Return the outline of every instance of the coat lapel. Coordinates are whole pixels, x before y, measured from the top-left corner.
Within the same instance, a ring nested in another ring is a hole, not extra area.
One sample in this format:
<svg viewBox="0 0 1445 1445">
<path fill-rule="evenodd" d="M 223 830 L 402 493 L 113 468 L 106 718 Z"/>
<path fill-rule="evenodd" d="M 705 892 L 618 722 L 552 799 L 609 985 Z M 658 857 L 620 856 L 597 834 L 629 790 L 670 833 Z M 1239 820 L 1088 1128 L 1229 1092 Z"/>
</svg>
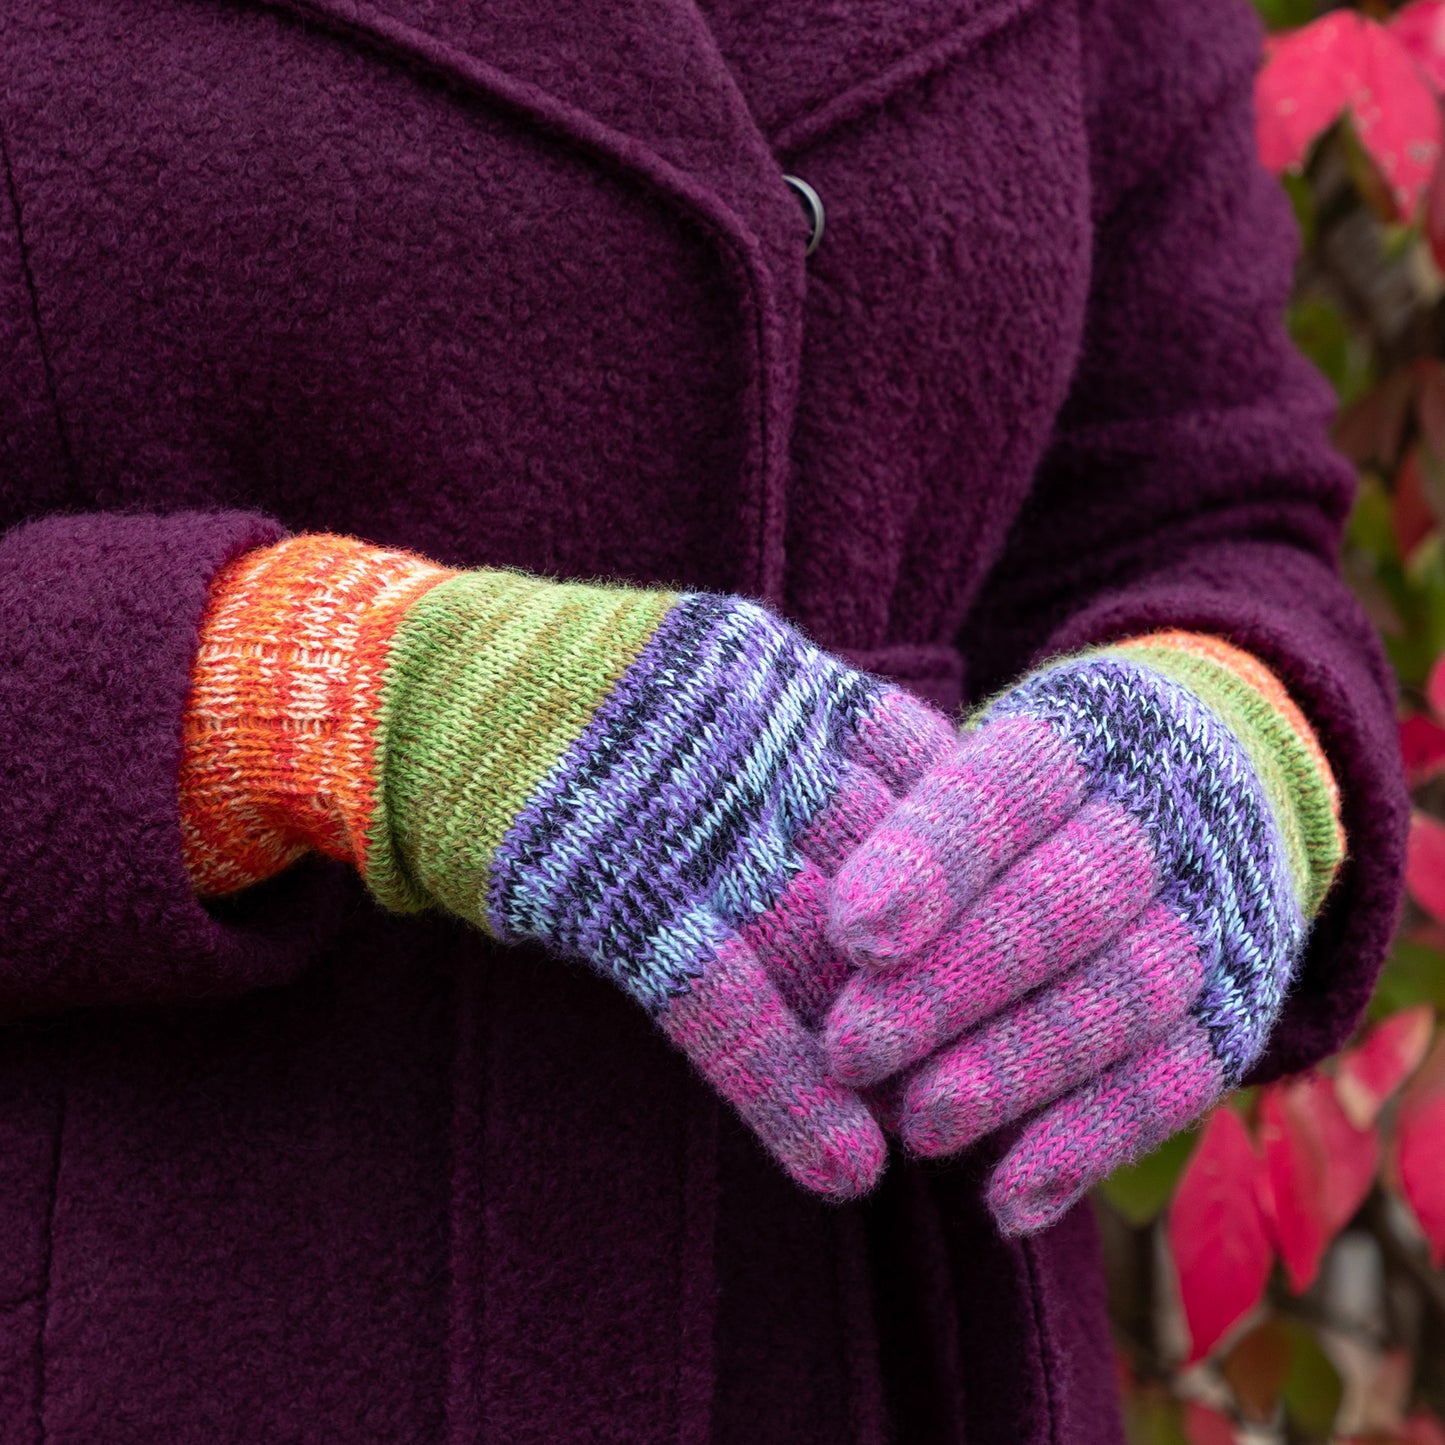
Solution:
<svg viewBox="0 0 1445 1445">
<path fill-rule="evenodd" d="M 766 18 L 732 0 L 630 0 L 617 6 L 584 0 L 257 0 L 261 4 L 348 38 L 383 57 L 512 112 L 520 121 L 627 173 L 714 240 L 739 301 L 747 368 L 748 462 L 738 487 L 744 534 L 754 539 L 738 568 L 738 590 L 781 604 L 788 448 L 801 347 L 808 224 L 784 176 L 787 160 L 916 83 L 1041 0 L 944 0 L 925 8 L 895 0 L 859 0 L 848 8 L 827 0 L 802 0 Z M 769 24 L 787 27 L 773 37 L 754 33 Z"/>
<path fill-rule="evenodd" d="M 494 4 L 463 0 L 262 0 L 261 4 L 343 36 L 428 78 L 490 102 L 527 124 L 630 175 L 714 241 L 740 304 L 748 431 L 745 474 L 738 479 L 742 534 L 752 539 L 738 563 L 738 589 L 777 603 L 781 602 L 784 481 L 800 339 L 807 229 L 803 214 L 694 5 L 676 0 L 631 0 L 626 6 L 602 7 L 589 0 Z"/>
</svg>

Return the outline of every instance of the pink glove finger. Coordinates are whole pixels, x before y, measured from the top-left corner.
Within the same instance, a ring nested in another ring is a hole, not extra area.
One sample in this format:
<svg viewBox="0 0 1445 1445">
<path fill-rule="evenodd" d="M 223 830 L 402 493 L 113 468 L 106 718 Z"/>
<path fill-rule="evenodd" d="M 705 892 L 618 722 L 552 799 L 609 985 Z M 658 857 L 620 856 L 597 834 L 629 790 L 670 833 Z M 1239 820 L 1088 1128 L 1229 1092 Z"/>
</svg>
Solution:
<svg viewBox="0 0 1445 1445">
<path fill-rule="evenodd" d="M 825 1029 L 828 1052 L 835 1077 L 855 1086 L 871 1084 L 913 1064 L 972 1025 L 1084 959 L 1128 926 L 1153 899 L 1158 887 L 1153 849 L 1139 824 L 1111 800 L 1096 797 L 983 893 L 957 924 L 915 959 L 886 970 L 861 970 L 850 977 L 830 1010 Z"/>
<path fill-rule="evenodd" d="M 1122 1165 L 1138 1158 L 1196 1119 L 1220 1097 L 1224 1087 L 1223 1076 L 1204 1029 L 1192 1016 L 1159 1042 L 1119 1064 L 1054 1105 L 1030 1123 L 990 1177 L 988 1202 L 1004 1234 L 1028 1234 L 1051 1225 L 1092 1186 Z"/>
<path fill-rule="evenodd" d="M 876 773 L 896 796 L 909 790 L 938 758 L 957 747 L 959 739 L 953 724 L 942 712 L 890 684 L 859 724 L 854 734 L 843 742 L 844 753 L 850 760 Z"/>
<path fill-rule="evenodd" d="M 673 999 L 657 1018 L 666 1035 L 688 1056 L 716 1091 L 729 1101 L 792 1177 L 809 1189 L 837 1199 L 855 1198 L 873 1188 L 886 1163 L 886 1142 L 861 1098 L 829 1077 L 821 1045 L 790 1010 L 759 960 L 740 938 L 727 941 L 688 993 Z"/>
<path fill-rule="evenodd" d="M 745 924 L 740 931 L 782 993 L 785 1003 L 811 1031 L 819 1027 L 830 1003 L 855 965 L 832 944 L 827 935 L 827 903 L 830 877 L 839 863 L 897 803 L 880 776 L 862 765 L 849 764 L 833 801 L 796 841 L 801 864 L 779 898 L 768 909 Z"/>
<path fill-rule="evenodd" d="M 1122 937 L 1057 983 L 1039 990 L 947 1046 L 893 1082 L 895 1102 L 889 1110 L 890 1124 L 913 1153 L 935 1157 L 956 1153 L 981 1136 L 1030 1113 L 1172 1032 L 1199 994 L 1203 979 L 1203 962 L 1187 928 L 1170 907 L 1156 901 Z"/>
<path fill-rule="evenodd" d="M 810 1030 L 818 1028 L 830 1002 L 855 965 L 826 938 L 828 881 L 840 865 L 897 805 L 895 790 L 910 786 L 940 753 L 958 747 L 952 727 L 940 713 L 897 690 L 885 691 L 879 705 L 869 712 L 844 748 L 849 760 L 835 794 L 813 823 L 795 840 L 803 865 L 774 905 L 742 929 L 743 935 L 780 989 L 786 1004 Z"/>
<path fill-rule="evenodd" d="M 829 880 L 816 864 L 807 860 L 772 907 L 742 927 L 741 935 L 779 990 L 785 1004 L 811 1032 L 820 1028 L 830 1004 L 855 966 L 827 937 L 826 910 Z"/>
<path fill-rule="evenodd" d="M 1002 869 L 1061 825 L 1080 806 L 1085 795 L 1085 776 L 1073 746 L 1043 721 L 1028 719 L 993 723 L 963 737 L 929 771 L 880 828 L 839 869 L 833 895 L 832 922 L 835 941 L 859 961 L 877 963 L 913 955 L 932 941 Z"/>
</svg>

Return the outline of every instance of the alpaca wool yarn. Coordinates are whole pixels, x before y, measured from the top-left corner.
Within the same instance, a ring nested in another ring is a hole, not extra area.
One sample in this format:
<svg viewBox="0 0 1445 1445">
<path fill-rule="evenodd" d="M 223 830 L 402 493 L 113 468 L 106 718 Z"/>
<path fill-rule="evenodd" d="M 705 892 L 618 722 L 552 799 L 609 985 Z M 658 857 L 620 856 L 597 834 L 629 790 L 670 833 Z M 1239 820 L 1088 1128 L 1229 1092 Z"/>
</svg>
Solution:
<svg viewBox="0 0 1445 1445">
<path fill-rule="evenodd" d="M 1105 1173 L 1183 1127 L 1240 1080 L 1261 1053 L 1281 1006 L 1308 929 L 1344 856 L 1336 785 L 1308 723 L 1259 661 L 1219 639 L 1172 631 L 1054 661 L 984 707 L 961 755 L 944 758 L 838 873 L 831 898 L 835 941 L 863 966 L 834 1003 L 826 1030 L 835 1075 L 863 1087 L 919 1066 L 882 1092 L 882 1110 L 917 1153 L 940 1156 L 1065 1095 L 1031 1122 L 993 1176 L 989 1201 L 1006 1231 L 1032 1231 L 1052 1221 Z"/>
<path fill-rule="evenodd" d="M 587 962 L 639 1001 L 802 1184 L 844 1198 L 869 1189 L 884 1165 L 885 1142 L 862 1100 L 828 1076 L 820 1043 L 804 1022 L 837 985 L 821 907 L 824 877 L 954 737 L 944 716 L 822 652 L 760 606 L 739 598 L 553 582 L 501 570 L 458 572 L 339 536 L 295 537 L 240 559 L 218 580 L 197 663 L 182 784 L 189 867 L 198 892 L 223 892 L 270 875 L 313 846 L 356 863 L 375 899 L 395 912 L 441 905 L 507 942 L 539 941 L 558 956 Z"/>
</svg>

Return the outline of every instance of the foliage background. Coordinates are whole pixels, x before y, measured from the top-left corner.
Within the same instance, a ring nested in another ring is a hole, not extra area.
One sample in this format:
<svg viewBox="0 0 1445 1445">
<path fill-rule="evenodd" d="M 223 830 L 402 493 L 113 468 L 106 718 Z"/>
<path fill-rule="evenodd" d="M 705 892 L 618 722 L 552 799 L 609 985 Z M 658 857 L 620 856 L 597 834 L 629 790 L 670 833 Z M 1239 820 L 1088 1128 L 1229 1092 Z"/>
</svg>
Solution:
<svg viewBox="0 0 1445 1445">
<path fill-rule="evenodd" d="M 1445 1444 L 1445 1040 L 1445 710 L 1445 189 L 1440 98 L 1445 89 L 1445 0 L 1329 5 L 1312 0 L 1254 0 L 1270 32 L 1255 94 L 1261 157 L 1291 194 L 1303 242 L 1288 319 L 1296 343 L 1334 384 L 1341 402 L 1333 439 L 1360 469 L 1361 487 L 1342 562 L 1381 635 L 1401 681 L 1401 745 L 1415 792 L 1407 909 L 1364 1029 L 1342 1055 L 1304 1076 L 1240 1094 L 1197 1129 L 1103 1185 L 1094 1199 L 1108 1258 L 1113 1323 L 1130 1440 L 1138 1445 L 1312 1445 L 1317 1442 Z"/>
</svg>

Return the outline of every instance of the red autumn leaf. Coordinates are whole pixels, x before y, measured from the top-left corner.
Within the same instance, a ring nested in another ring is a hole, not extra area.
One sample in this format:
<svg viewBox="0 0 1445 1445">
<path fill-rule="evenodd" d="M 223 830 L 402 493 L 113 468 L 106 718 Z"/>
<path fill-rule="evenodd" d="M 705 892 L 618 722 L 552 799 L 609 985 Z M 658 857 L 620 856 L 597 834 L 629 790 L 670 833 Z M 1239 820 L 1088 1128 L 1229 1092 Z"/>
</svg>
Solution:
<svg viewBox="0 0 1445 1445">
<path fill-rule="evenodd" d="M 1395 1129 L 1393 1172 L 1430 1245 L 1431 1259 L 1438 1268 L 1445 1260 L 1445 1036 L 1443 1036 L 1402 1097 Z"/>
<path fill-rule="evenodd" d="M 1300 1294 L 1314 1281 L 1326 1248 L 1359 1207 L 1374 1180 L 1379 1160 L 1379 1139 L 1374 1128 L 1357 1129 L 1346 1116 L 1337 1099 L 1332 1081 L 1313 1071 L 1262 1089 L 1259 1107 L 1259 1132 L 1273 1196 L 1274 1235 L 1293 1290 Z"/>
<path fill-rule="evenodd" d="M 1402 756 L 1408 780 L 1414 786 L 1424 782 L 1445 768 L 1445 727 L 1424 714 L 1414 714 L 1399 723 L 1399 737 Z"/>
<path fill-rule="evenodd" d="M 1191 1401 L 1186 1404 L 1183 1423 L 1185 1436 L 1190 1445 L 1238 1445 L 1233 1423 L 1228 1416 L 1196 1401 Z"/>
<path fill-rule="evenodd" d="M 1350 10 L 1339 10 L 1283 36 L 1271 37 L 1265 44 L 1265 61 L 1256 78 L 1255 101 L 1259 151 L 1265 166 L 1275 173 L 1302 165 L 1311 143 L 1348 107 L 1363 146 L 1383 176 L 1400 217 L 1413 218 L 1426 191 L 1440 151 L 1441 119 L 1435 95 L 1397 34 Z"/>
<path fill-rule="evenodd" d="M 1437 91 L 1445 91 L 1445 0 L 1415 0 L 1399 10 L 1389 21 L 1388 28 L 1409 54 L 1425 77 Z"/>
<path fill-rule="evenodd" d="M 1376 386 L 1370 388 L 1341 412 L 1330 432 L 1335 445 L 1360 466 L 1373 461 L 1388 469 L 1396 467 L 1406 426 L 1416 402 L 1421 373 L 1419 367 L 1404 365 L 1393 368 Z"/>
<path fill-rule="evenodd" d="M 1416 444 L 1407 451 L 1396 476 L 1391 518 L 1396 545 L 1400 559 L 1407 559 L 1416 546 L 1435 529 L 1436 521 L 1425 492 L 1420 445 Z"/>
<path fill-rule="evenodd" d="M 1445 824 L 1425 814 L 1415 813 L 1412 818 L 1407 846 L 1406 869 L 1406 885 L 1414 900 L 1437 921 L 1445 922 Z"/>
<path fill-rule="evenodd" d="M 1182 1175 L 1169 1213 L 1168 1235 L 1179 1278 L 1181 1296 L 1191 1339 L 1190 1363 L 1201 1359 L 1260 1302 L 1274 1256 L 1258 1197 L 1258 1183 L 1264 1168 L 1239 1117 L 1226 1106 L 1216 1109 L 1204 1127 L 1200 1141 Z"/>
<path fill-rule="evenodd" d="M 1432 666 L 1426 685 L 1426 696 L 1431 708 L 1438 719 L 1445 720 L 1445 653 Z"/>
<path fill-rule="evenodd" d="M 1400 1011 L 1379 1023 L 1358 1046 L 1341 1055 L 1335 1077 L 1335 1092 L 1349 1122 L 1358 1130 L 1373 1124 L 1385 1102 L 1416 1071 L 1428 1051 L 1434 1028 L 1434 1011 L 1427 1005 L 1421 1004 Z"/>
<path fill-rule="evenodd" d="M 1422 1409 L 1412 1414 L 1398 1430 L 1401 1445 L 1445 1445 L 1445 1428 L 1435 1416 Z"/>
</svg>

